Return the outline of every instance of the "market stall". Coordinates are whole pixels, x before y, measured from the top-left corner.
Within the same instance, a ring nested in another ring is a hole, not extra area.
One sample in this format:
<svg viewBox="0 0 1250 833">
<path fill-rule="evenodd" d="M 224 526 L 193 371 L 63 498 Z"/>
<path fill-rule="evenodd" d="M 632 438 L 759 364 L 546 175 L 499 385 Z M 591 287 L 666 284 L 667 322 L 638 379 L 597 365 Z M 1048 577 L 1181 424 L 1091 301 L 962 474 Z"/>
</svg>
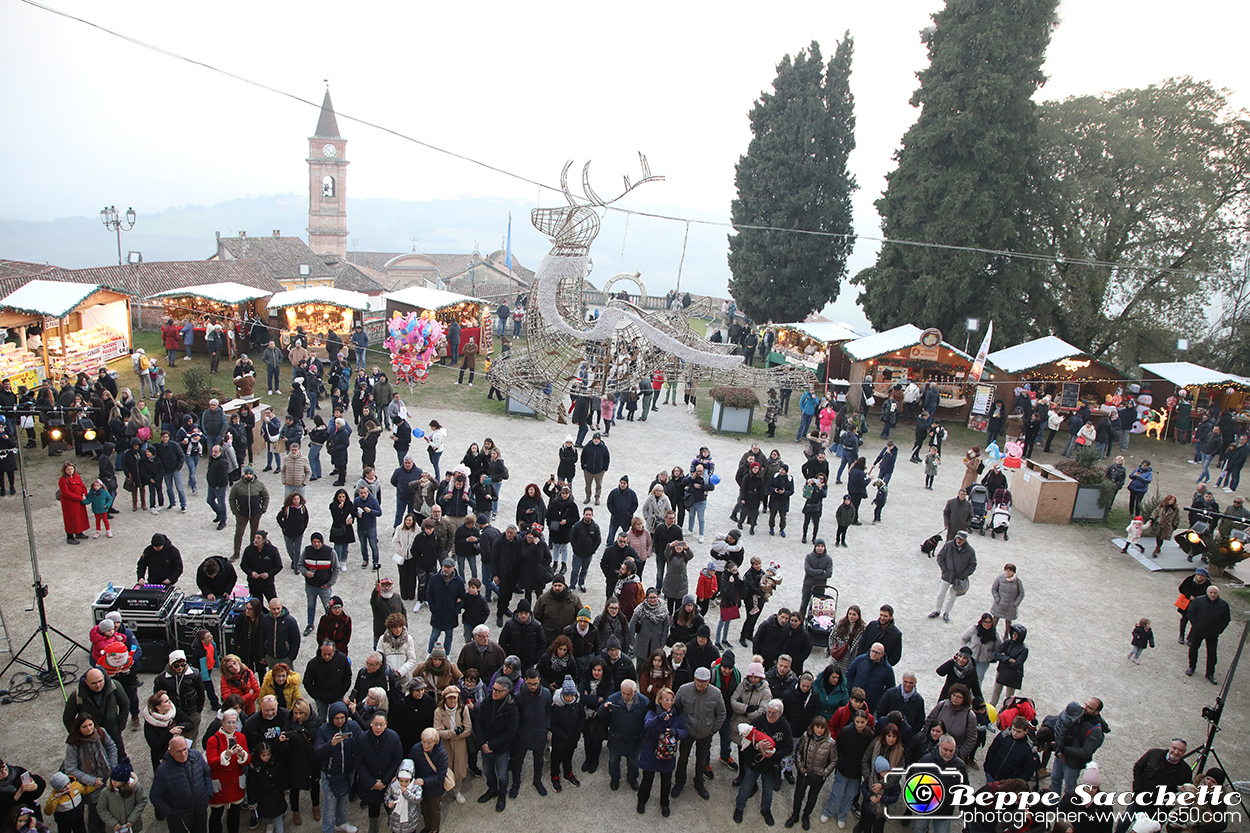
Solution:
<svg viewBox="0 0 1250 833">
<path fill-rule="evenodd" d="M 264 300 L 272 296 L 271 292 L 233 282 L 223 282 L 211 284 L 190 286 L 155 294 L 150 299 L 162 304 L 165 318 L 171 318 L 180 325 L 189 320 L 193 324 L 194 334 L 193 351 L 207 352 L 205 337 L 208 324 L 220 324 L 236 335 L 232 343 L 240 343 L 239 338 L 245 335 L 237 330 L 250 313 L 262 318 L 265 311 Z"/>
<path fill-rule="evenodd" d="M 483 355 L 488 355 L 491 349 L 493 329 L 490 324 L 492 314 L 488 302 L 475 298 L 448 291 L 418 286 L 412 286 L 385 295 L 387 319 L 412 313 L 420 314 L 428 311 L 447 329 L 453 321 L 459 322 L 461 330 L 460 345 L 466 344 L 473 337 Z"/>
<path fill-rule="evenodd" d="M 972 388 L 966 381 L 974 358 L 944 341 L 937 329 L 923 330 L 909 323 L 887 331 L 844 343 L 841 349 L 852 363 L 848 374 L 851 385 L 848 397 L 857 408 L 861 404 L 862 384 L 866 376 L 872 375 L 875 394 L 913 381 L 922 386 L 931 381 L 937 385 L 941 396 L 939 408 L 948 412 L 940 418 L 965 417 L 972 395 Z"/>
<path fill-rule="evenodd" d="M 1076 347 L 1054 336 L 1048 336 L 990 353 L 987 362 L 999 371 L 993 380 L 996 390 L 995 397 L 1010 406 L 1016 389 L 1027 384 L 1032 399 L 1049 394 L 1062 411 L 1073 412 L 1082 404 L 1088 404 L 1092 410 L 1112 411 L 1126 392 L 1124 374 L 1114 367 L 1097 359 Z"/>
<path fill-rule="evenodd" d="M 277 327 L 286 335 L 295 332 L 300 326 L 309 337 L 309 346 L 313 347 L 321 343 L 326 332 L 333 330 L 346 341 L 356 325 L 363 325 L 364 315 L 370 307 L 370 299 L 366 294 L 330 287 L 311 287 L 275 293 L 267 302 L 268 315 L 278 320 Z"/>
<path fill-rule="evenodd" d="M 1156 422 L 1167 416 L 1160 436 L 1165 437 L 1171 434 L 1175 411 L 1183 397 L 1191 404 L 1193 414 L 1216 406 L 1222 411 L 1231 411 L 1234 418 L 1244 426 L 1250 422 L 1250 378 L 1208 368 L 1188 362 L 1166 362 L 1162 363 L 1145 363 L 1141 365 L 1142 374 L 1141 389 L 1151 397 L 1154 411 L 1153 418 Z"/>
<path fill-rule="evenodd" d="M 132 339 L 128 296 L 108 289 L 101 285 L 41 280 L 32 280 L 0 301 L 0 327 L 17 331 L 17 343 L 7 342 L 0 354 L 0 378 L 12 378 L 14 389 L 23 384 L 29 389 L 38 385 L 40 379 L 84 372 L 93 375 L 100 366 L 129 354 Z"/>
<path fill-rule="evenodd" d="M 777 324 L 772 326 L 775 336 L 771 351 L 764 359 L 767 367 L 785 364 L 800 365 L 813 371 L 822 384 L 829 385 L 835 380 L 844 380 L 849 376 L 852 362 L 840 348 L 846 342 L 861 338 L 865 335 L 842 323 L 824 321 Z"/>
</svg>

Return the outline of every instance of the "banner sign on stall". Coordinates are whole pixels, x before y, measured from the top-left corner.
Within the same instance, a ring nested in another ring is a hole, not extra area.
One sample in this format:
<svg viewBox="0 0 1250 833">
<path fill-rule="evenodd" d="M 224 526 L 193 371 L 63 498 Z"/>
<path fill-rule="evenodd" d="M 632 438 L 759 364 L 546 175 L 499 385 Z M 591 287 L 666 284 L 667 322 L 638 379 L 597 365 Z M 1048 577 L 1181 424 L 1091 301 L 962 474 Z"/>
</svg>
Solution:
<svg viewBox="0 0 1250 833">
<path fill-rule="evenodd" d="M 993 329 L 992 319 L 989 324 L 985 335 L 968 375 L 968 381 L 972 383 L 979 382 L 983 373 L 992 337 Z"/>
</svg>

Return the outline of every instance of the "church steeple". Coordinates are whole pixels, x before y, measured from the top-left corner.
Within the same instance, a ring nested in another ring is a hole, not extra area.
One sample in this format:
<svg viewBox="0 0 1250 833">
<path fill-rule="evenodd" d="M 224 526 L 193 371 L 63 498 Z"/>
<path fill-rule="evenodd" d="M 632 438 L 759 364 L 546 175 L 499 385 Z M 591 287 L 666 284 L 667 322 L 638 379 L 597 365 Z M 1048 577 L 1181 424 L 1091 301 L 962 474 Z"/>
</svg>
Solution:
<svg viewBox="0 0 1250 833">
<path fill-rule="evenodd" d="M 349 163 L 345 158 L 346 141 L 340 135 L 328 88 L 324 98 L 314 136 L 309 138 L 309 154 L 307 160 L 309 167 L 309 247 L 319 255 L 335 255 L 342 259 L 346 258 L 346 241 L 348 233 L 346 222 L 346 168 Z"/>
<path fill-rule="evenodd" d="M 325 93 L 317 126 L 315 136 L 322 138 L 341 138 L 338 129 L 336 118 L 328 88 Z"/>
</svg>

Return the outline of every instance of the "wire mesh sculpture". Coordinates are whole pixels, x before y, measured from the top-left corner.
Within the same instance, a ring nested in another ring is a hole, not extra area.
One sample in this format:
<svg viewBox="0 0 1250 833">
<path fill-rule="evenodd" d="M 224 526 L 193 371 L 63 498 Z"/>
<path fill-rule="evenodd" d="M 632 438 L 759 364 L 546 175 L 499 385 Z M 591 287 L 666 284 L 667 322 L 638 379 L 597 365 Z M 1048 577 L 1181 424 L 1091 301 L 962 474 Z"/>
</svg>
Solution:
<svg viewBox="0 0 1250 833">
<path fill-rule="evenodd" d="M 568 206 L 532 209 L 531 218 L 534 227 L 551 238 L 552 247 L 534 275 L 526 318 L 527 343 L 493 360 L 488 376 L 490 384 L 545 416 L 566 422 L 565 395 L 601 397 L 637 388 L 658 370 L 668 380 L 730 386 L 806 388 L 817 380 L 811 370 L 789 364 L 762 370 L 745 365 L 743 357 L 730 354 L 735 345 L 713 343 L 691 329 L 688 318 L 711 312 L 706 299 L 689 307 L 647 311 L 629 301 L 607 298 L 600 316 L 589 320 L 583 300 L 584 282 L 591 269 L 589 250 L 600 228 L 598 210 L 612 204 L 645 183 L 664 179 L 651 173 L 646 157 L 639 153 L 643 177 L 635 182 L 624 176 L 625 190 L 611 201 L 597 196 L 589 181 L 590 161 L 582 168 L 583 201 L 573 195 L 568 186 L 569 161 L 561 172 L 561 184 Z M 618 279 L 638 280 L 632 272 L 612 277 L 609 286 Z"/>
</svg>

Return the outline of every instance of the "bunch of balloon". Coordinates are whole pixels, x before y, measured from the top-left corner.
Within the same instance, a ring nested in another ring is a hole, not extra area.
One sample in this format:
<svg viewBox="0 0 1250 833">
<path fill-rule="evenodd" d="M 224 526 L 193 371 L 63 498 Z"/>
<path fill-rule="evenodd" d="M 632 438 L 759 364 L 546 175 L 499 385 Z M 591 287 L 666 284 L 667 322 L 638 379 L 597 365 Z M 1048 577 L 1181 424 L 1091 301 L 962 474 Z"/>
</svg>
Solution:
<svg viewBox="0 0 1250 833">
<path fill-rule="evenodd" d="M 421 313 L 411 312 L 405 315 L 396 311 L 387 323 L 388 337 L 383 341 L 391 356 L 391 365 L 397 381 L 408 385 L 427 381 L 430 361 L 437 358 L 437 345 L 444 336 L 443 326 L 428 310 Z"/>
</svg>

